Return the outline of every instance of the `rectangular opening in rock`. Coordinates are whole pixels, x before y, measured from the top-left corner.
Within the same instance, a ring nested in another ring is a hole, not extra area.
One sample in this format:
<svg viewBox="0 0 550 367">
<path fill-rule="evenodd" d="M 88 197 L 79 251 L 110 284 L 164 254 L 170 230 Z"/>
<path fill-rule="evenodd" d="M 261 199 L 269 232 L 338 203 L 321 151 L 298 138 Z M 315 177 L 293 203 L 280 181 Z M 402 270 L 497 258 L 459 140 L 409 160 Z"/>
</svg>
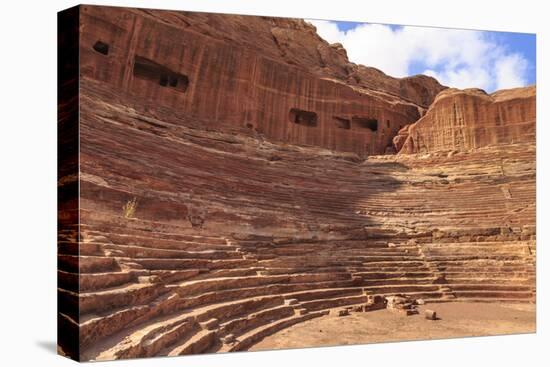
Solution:
<svg viewBox="0 0 550 367">
<path fill-rule="evenodd" d="M 365 129 L 369 129 L 374 132 L 378 130 L 378 123 L 377 119 L 360 117 L 352 117 L 351 123 L 355 126 Z"/>
<path fill-rule="evenodd" d="M 350 129 L 351 127 L 351 121 L 348 119 L 336 116 L 333 116 L 333 118 L 337 127 L 343 129 Z"/>
<path fill-rule="evenodd" d="M 109 51 L 109 45 L 101 41 L 97 41 L 93 46 L 93 48 L 95 51 L 104 55 L 108 55 Z"/>
<path fill-rule="evenodd" d="M 292 108 L 289 112 L 289 120 L 294 123 L 299 124 L 304 126 L 313 127 L 317 126 L 317 114 L 314 112 L 302 110 L 296 108 Z"/>
<path fill-rule="evenodd" d="M 169 83 L 170 87 L 175 87 L 173 88 L 177 87 L 178 83 L 178 79 L 179 78 L 172 76 Z"/>
<path fill-rule="evenodd" d="M 181 92 L 185 92 L 187 89 L 189 84 L 189 80 L 187 76 L 173 71 L 166 67 L 146 58 L 139 56 L 135 56 L 134 62 L 133 75 L 137 78 L 146 80 L 157 83 L 163 87 L 169 87 Z"/>
<path fill-rule="evenodd" d="M 164 74 L 163 73 L 160 77 L 159 84 L 162 86 L 167 86 L 168 84 L 168 76 Z"/>
</svg>

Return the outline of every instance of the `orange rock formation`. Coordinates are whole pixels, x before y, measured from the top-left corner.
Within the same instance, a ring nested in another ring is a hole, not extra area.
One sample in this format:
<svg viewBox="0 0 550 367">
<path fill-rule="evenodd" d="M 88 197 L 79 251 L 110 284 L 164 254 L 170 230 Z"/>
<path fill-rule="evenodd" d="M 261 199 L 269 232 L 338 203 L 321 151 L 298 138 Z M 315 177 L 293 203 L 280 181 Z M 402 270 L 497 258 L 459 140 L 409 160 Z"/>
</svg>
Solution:
<svg viewBox="0 0 550 367">
<path fill-rule="evenodd" d="M 248 349 L 264 337 L 301 321 L 323 316 L 333 307 L 366 303 L 370 296 L 402 294 L 423 298 L 427 303 L 468 300 L 530 302 L 534 301 L 535 194 L 534 87 L 485 95 L 480 91 L 446 89 L 425 75 L 395 80 L 378 70 L 350 63 L 341 45 L 330 45 L 318 37 L 313 27 L 302 20 L 87 6 L 82 6 L 60 13 L 59 176 L 59 342 L 62 353 L 84 361 Z M 391 155 L 394 142 L 401 154 Z"/>
<path fill-rule="evenodd" d="M 448 89 L 439 94 L 426 114 L 415 123 L 401 130 L 394 139 L 394 146 L 402 153 L 431 152 L 445 150 L 454 150 L 461 151 L 502 144 L 517 143 L 532 143 L 535 139 L 536 93 L 536 88 L 532 87 L 498 91 L 488 96 L 483 90 L 473 89 L 464 90 Z"/>
</svg>

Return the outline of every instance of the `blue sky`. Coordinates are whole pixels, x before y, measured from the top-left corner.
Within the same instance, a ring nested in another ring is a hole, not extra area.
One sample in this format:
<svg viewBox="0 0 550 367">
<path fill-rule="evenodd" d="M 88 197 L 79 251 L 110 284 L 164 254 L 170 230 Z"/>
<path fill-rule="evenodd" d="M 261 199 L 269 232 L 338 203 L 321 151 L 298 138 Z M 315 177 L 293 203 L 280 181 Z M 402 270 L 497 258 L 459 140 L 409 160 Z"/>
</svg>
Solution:
<svg viewBox="0 0 550 367">
<path fill-rule="evenodd" d="M 330 43 L 341 42 L 347 50 L 350 61 L 357 63 L 375 67 L 390 75 L 397 77 L 419 74 L 427 74 L 435 77 L 443 84 L 453 87 L 462 88 L 476 87 L 491 92 L 498 89 L 511 88 L 534 84 L 536 80 L 536 39 L 534 34 L 450 29 L 349 22 L 337 22 L 317 20 L 306 20 L 316 26 L 318 34 Z"/>
</svg>

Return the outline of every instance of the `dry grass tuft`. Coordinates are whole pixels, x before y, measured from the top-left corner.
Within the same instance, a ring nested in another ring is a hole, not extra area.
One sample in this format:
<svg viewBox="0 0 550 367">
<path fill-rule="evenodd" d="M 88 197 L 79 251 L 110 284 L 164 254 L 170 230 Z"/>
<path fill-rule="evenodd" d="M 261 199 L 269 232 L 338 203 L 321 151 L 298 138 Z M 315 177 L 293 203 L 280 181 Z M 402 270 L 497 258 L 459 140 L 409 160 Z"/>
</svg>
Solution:
<svg viewBox="0 0 550 367">
<path fill-rule="evenodd" d="M 123 216 L 126 218 L 134 218 L 135 213 L 138 205 L 137 198 L 134 197 L 132 200 L 130 200 L 122 207 L 123 211 Z"/>
</svg>

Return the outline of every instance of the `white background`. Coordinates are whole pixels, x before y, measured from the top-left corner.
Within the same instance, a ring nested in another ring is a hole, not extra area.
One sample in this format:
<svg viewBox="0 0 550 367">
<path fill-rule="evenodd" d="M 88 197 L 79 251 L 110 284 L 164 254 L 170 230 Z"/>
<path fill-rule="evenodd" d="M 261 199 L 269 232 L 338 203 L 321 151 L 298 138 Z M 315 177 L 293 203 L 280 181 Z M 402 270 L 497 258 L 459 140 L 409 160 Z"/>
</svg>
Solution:
<svg viewBox="0 0 550 367">
<path fill-rule="evenodd" d="M 29 1 L 13 0 L 2 2 L 0 42 L 0 160 L 0 272 L 0 366 L 20 365 L 63 366 L 74 363 L 55 354 L 56 328 L 56 23 L 56 12 L 77 3 L 69 1 L 40 1 L 33 4 Z M 395 365 L 401 363 L 413 366 L 512 366 L 541 365 L 549 360 L 549 334 L 548 271 L 550 260 L 545 248 L 548 244 L 548 170 L 549 152 L 548 145 L 548 66 L 549 12 L 544 6 L 545 1 L 430 1 L 413 0 L 359 1 L 339 0 L 322 2 L 293 0 L 259 1 L 246 0 L 128 1 L 105 0 L 110 5 L 118 5 L 247 14 L 467 28 L 537 33 L 537 124 L 538 146 L 537 172 L 538 226 L 538 294 L 537 335 L 510 336 L 306 349 L 107 362 L 115 366 L 240 366 L 272 366 Z"/>
</svg>

